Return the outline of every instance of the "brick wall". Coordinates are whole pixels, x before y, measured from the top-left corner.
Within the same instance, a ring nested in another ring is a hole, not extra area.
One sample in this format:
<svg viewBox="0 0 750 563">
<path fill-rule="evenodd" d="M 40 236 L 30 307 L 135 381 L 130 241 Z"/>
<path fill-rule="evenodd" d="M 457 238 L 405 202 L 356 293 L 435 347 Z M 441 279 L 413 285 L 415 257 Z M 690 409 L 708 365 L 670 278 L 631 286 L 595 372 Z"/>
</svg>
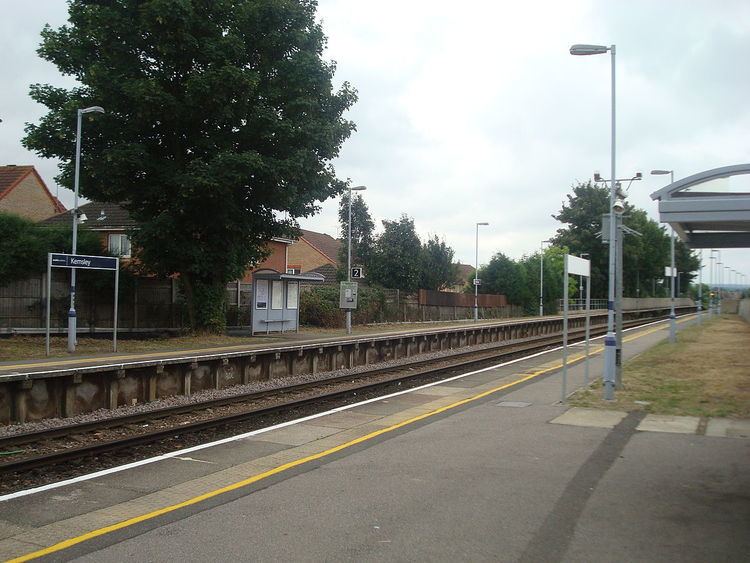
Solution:
<svg viewBox="0 0 750 563">
<path fill-rule="evenodd" d="M 288 261 L 289 265 L 299 266 L 302 272 L 308 272 L 316 268 L 325 264 L 331 264 L 331 261 L 305 241 L 300 239 L 294 242 L 289 248 L 289 254 Z"/>
<path fill-rule="evenodd" d="M 271 252 L 266 260 L 247 270 L 242 279 L 243 282 L 252 283 L 252 273 L 257 270 L 262 269 L 272 269 L 282 273 L 286 273 L 286 252 L 287 244 L 282 242 L 274 241 L 268 241 L 267 246 Z"/>
<path fill-rule="evenodd" d="M 35 221 L 40 221 L 54 215 L 56 212 L 54 204 L 34 174 L 30 173 L 0 201 L 0 211 L 9 212 L 14 213 Z"/>
</svg>

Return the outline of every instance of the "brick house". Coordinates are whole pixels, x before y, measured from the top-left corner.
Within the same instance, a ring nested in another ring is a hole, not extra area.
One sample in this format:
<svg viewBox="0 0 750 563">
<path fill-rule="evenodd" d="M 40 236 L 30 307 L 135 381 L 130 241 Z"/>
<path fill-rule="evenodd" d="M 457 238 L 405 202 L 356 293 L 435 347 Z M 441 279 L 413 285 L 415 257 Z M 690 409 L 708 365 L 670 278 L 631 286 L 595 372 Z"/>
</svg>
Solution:
<svg viewBox="0 0 750 563">
<path fill-rule="evenodd" d="M 116 204 L 111 203 L 92 202 L 79 206 L 79 212 L 86 220 L 82 223 L 82 227 L 99 234 L 103 251 L 122 258 L 125 263 L 131 258 L 131 242 L 127 233 L 138 226 L 125 209 Z M 241 281 L 247 283 L 251 282 L 253 271 L 264 268 L 270 268 L 280 272 L 285 272 L 287 263 L 287 250 L 293 241 L 289 239 L 275 238 L 267 243 L 271 253 L 266 260 L 247 270 Z M 45 225 L 72 225 L 72 210 L 51 217 L 41 222 Z"/>
<path fill-rule="evenodd" d="M 301 236 L 290 245 L 288 252 L 287 273 L 303 273 L 312 271 L 328 265 L 327 270 L 339 268 L 338 257 L 342 242 L 327 234 L 301 229 Z"/>
<path fill-rule="evenodd" d="M 37 222 L 65 211 L 65 207 L 49 190 L 39 174 L 33 166 L 6 165 L 0 167 L 0 212 L 6 212 L 15 214 Z"/>
</svg>

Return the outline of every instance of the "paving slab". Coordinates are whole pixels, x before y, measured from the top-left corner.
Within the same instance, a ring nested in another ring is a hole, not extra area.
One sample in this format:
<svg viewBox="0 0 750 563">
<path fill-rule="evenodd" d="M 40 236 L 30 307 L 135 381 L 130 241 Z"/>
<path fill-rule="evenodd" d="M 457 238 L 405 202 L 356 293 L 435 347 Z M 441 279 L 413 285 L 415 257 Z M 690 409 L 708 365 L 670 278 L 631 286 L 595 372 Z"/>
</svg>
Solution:
<svg viewBox="0 0 750 563">
<path fill-rule="evenodd" d="M 340 432 L 340 428 L 315 425 L 310 425 L 303 423 L 289 426 L 260 434 L 243 440 L 247 442 L 272 442 L 278 444 L 284 444 L 294 446 L 300 445 Z"/>
<path fill-rule="evenodd" d="M 706 432 L 706 436 L 713 436 L 750 439 L 750 420 L 729 419 L 725 418 L 713 418 L 708 421 Z"/>
<path fill-rule="evenodd" d="M 699 417 L 648 414 L 637 428 L 637 430 L 655 432 L 666 432 L 673 433 L 692 434 L 696 433 L 700 421 Z"/>
<path fill-rule="evenodd" d="M 553 424 L 558 424 L 589 427 L 613 428 L 623 420 L 627 414 L 625 412 L 584 408 L 578 407 L 574 407 L 549 422 Z"/>
</svg>

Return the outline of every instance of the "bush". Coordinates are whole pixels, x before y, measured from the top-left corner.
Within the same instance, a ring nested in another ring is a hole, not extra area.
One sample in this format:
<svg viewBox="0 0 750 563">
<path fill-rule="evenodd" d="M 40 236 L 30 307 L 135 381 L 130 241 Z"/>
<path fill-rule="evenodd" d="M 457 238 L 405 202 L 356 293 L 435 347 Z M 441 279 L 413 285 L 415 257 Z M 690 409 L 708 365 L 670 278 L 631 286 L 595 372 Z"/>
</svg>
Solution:
<svg viewBox="0 0 750 563">
<path fill-rule="evenodd" d="M 339 286 L 321 286 L 302 291 L 300 298 L 300 324 L 328 328 L 340 328 L 344 326 L 345 320 L 345 311 L 339 308 Z M 385 295 L 381 289 L 369 287 L 359 287 L 358 309 L 352 311 L 353 323 L 358 324 L 366 324 L 382 320 L 385 303 Z"/>
</svg>

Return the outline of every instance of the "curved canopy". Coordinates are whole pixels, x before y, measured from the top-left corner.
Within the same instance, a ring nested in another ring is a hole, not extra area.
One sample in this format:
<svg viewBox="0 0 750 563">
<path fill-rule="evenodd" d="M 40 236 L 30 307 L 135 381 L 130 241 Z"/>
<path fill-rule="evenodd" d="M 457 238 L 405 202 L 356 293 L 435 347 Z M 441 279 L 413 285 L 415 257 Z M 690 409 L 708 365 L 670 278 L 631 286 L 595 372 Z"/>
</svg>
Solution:
<svg viewBox="0 0 750 563">
<path fill-rule="evenodd" d="M 691 248 L 741 248 L 750 247 L 750 193 L 703 191 L 694 191 L 695 187 L 718 179 L 750 173 L 750 163 L 711 169 L 679 180 L 651 194 L 651 198 L 659 201 L 660 222 L 669 223 L 681 239 Z"/>
</svg>

